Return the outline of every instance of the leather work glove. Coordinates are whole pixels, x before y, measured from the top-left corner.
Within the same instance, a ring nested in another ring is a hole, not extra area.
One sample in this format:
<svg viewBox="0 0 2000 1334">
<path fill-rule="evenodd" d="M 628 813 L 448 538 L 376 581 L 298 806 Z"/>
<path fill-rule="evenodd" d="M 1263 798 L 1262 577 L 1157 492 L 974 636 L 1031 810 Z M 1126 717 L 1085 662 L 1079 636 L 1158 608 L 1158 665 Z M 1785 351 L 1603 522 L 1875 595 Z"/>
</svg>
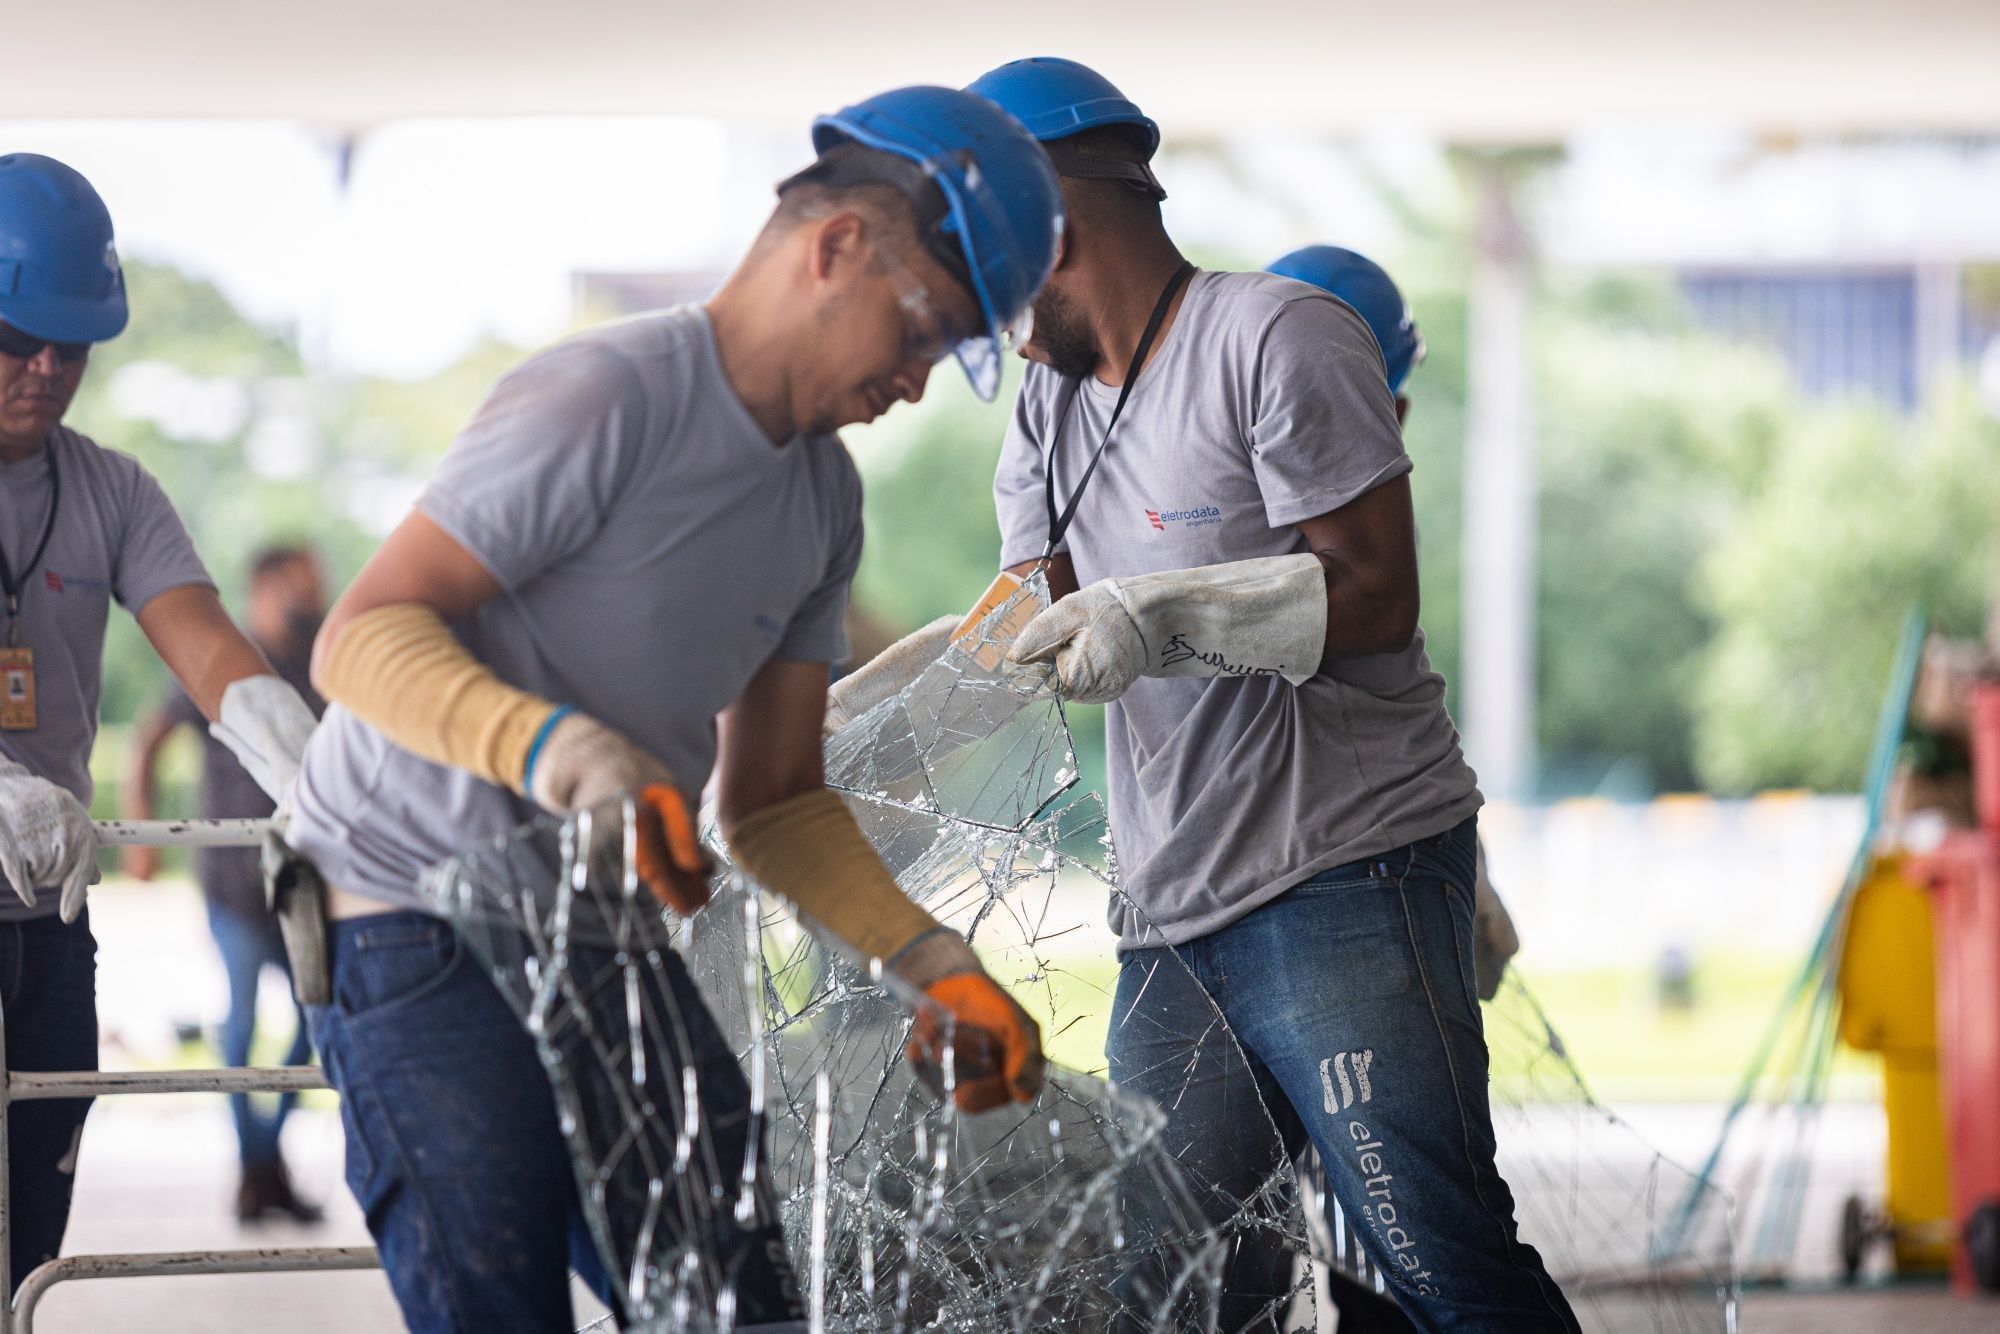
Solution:
<svg viewBox="0 0 2000 1334">
<path fill-rule="evenodd" d="M 1019 663 L 1053 661 L 1062 697 L 1078 703 L 1107 703 L 1123 695 L 1140 676 L 1211 678 L 1279 676 L 1298 686 L 1316 674 L 1324 650 L 1327 616 L 1325 568 L 1316 556 L 1302 553 L 1098 581 L 1058 601 L 1025 626 L 1007 656 Z"/>
<path fill-rule="evenodd" d="M 82 910 L 88 886 L 99 881 L 96 833 L 84 805 L 66 789 L 33 774 L 17 763 L 0 758 L 0 872 L 23 903 L 31 908 L 37 905 L 36 885 L 61 885 L 60 912 L 64 922 L 73 922 Z"/>
<path fill-rule="evenodd" d="M 984 969 L 965 941 L 949 928 L 939 927 L 916 939 L 887 964 L 890 970 L 921 991 L 926 1001 L 917 1008 L 906 1054 L 920 1080 L 938 1097 L 945 1093 L 944 1067 L 947 1051 L 951 1055 L 953 1100 L 960 1112 L 981 1113 L 1014 1102 L 1032 1102 L 1043 1085 L 1045 1065 L 1038 1025 Z"/>
<path fill-rule="evenodd" d="M 1147 662 L 1146 644 L 1135 621 L 1119 597 L 1113 581 L 1096 582 L 1056 602 L 1033 619 L 1018 638 L 1007 656 L 1020 663 L 1053 661 L 1062 697 L 1077 704 L 1103 704 L 1121 697 L 1144 672 Z"/>
<path fill-rule="evenodd" d="M 309 706 L 292 686 L 275 675 L 253 675 L 230 682 L 221 697 L 218 720 L 209 727 L 211 735 L 227 747 L 274 803 L 285 803 L 296 780 L 307 742 L 318 723 Z"/>
<path fill-rule="evenodd" d="M 829 738 L 849 722 L 897 694 L 943 654 L 960 619 L 956 616 L 944 616 L 901 638 L 859 668 L 829 685 L 828 706 L 823 726 L 823 738 Z"/>
<path fill-rule="evenodd" d="M 711 865 L 700 845 L 684 799 L 667 766 L 621 733 L 578 711 L 562 716 L 544 739 L 527 776 L 528 796 L 545 809 L 562 816 L 605 807 L 604 816 L 620 808 L 612 804 L 629 795 L 636 805 L 636 871 L 657 902 L 683 915 L 692 915 L 708 902 Z M 622 859 L 623 821 L 619 817 L 595 820 L 591 860 L 616 864 Z"/>
</svg>

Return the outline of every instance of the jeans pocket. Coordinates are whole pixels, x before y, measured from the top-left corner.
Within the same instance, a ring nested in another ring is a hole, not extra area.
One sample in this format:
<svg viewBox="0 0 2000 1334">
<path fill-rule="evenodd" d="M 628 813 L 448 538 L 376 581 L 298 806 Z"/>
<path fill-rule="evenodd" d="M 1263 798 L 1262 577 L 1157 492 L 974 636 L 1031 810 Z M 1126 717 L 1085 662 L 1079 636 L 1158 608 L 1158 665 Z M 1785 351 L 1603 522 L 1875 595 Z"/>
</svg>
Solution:
<svg viewBox="0 0 2000 1334">
<path fill-rule="evenodd" d="M 414 1004 L 446 985 L 466 958 L 459 936 L 447 923 L 434 919 L 406 920 L 401 917 L 368 924 L 341 942 L 333 973 L 333 1003 L 344 1021 L 366 1023 Z"/>
<path fill-rule="evenodd" d="M 1287 891 L 1286 896 L 1304 898 L 1353 892 L 1371 887 L 1379 887 L 1381 882 L 1372 874 L 1368 864 L 1354 864 L 1350 863 L 1326 869 L 1297 884 Z"/>
</svg>

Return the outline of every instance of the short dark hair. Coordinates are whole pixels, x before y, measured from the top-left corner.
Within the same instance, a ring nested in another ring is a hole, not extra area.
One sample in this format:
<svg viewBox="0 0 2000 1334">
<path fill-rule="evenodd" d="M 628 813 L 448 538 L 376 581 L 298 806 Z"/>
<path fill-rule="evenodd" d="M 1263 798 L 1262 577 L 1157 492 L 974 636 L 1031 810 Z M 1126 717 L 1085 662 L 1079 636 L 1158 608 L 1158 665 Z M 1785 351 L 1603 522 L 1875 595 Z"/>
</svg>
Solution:
<svg viewBox="0 0 2000 1334">
<path fill-rule="evenodd" d="M 901 239 L 920 246 L 971 294 L 974 290 L 969 266 L 957 240 L 940 230 L 950 207 L 941 187 L 916 163 L 894 154 L 848 141 L 831 146 L 809 166 L 778 184 L 780 202 L 772 221 L 784 226 L 841 209 L 854 209 Z"/>
<path fill-rule="evenodd" d="M 316 553 L 311 546 L 300 542 L 286 542 L 265 545 L 252 554 L 249 567 L 249 579 L 254 583 L 274 575 L 295 562 L 316 560 Z"/>
</svg>

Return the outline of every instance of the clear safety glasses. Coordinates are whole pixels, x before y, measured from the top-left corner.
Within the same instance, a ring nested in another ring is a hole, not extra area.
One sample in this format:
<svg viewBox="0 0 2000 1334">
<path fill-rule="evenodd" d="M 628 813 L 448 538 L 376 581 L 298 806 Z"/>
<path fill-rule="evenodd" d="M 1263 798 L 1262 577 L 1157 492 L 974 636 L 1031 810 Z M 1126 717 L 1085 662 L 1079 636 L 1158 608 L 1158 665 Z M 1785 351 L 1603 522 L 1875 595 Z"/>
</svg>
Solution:
<svg viewBox="0 0 2000 1334">
<path fill-rule="evenodd" d="M 956 357 L 981 400 L 990 401 L 998 394 L 1003 353 L 1023 346 L 1032 334 L 1032 308 L 1024 309 L 1013 323 L 1001 330 L 998 338 L 982 332 L 967 332 L 941 310 L 926 284 L 899 258 L 884 246 L 878 252 L 897 292 L 905 323 L 905 358 L 934 364 L 950 352 Z"/>
</svg>

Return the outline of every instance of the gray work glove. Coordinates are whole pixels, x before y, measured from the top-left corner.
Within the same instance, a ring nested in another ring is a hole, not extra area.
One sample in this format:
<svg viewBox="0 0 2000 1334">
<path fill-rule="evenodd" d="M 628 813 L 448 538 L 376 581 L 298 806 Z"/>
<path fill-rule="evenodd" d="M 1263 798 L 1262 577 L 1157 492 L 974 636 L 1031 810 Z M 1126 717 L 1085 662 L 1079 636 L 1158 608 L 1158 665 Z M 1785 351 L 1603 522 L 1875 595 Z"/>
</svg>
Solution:
<svg viewBox="0 0 2000 1334">
<path fill-rule="evenodd" d="M 0 871 L 22 902 L 31 908 L 37 905 L 36 885 L 61 885 L 60 912 L 64 922 L 74 921 L 83 909 L 87 887 L 99 880 L 96 833 L 85 807 L 70 791 L 34 775 L 14 761 L 0 759 Z"/>
<path fill-rule="evenodd" d="M 1496 997 L 1505 969 L 1520 947 L 1518 934 L 1510 915 L 1494 889 L 1488 873 L 1485 851 L 1482 840 L 1476 847 L 1475 911 L 1473 940 L 1475 984 L 1479 999 L 1489 1002 Z"/>
<path fill-rule="evenodd" d="M 275 675 L 260 674 L 237 679 L 229 684 L 222 695 L 218 720 L 210 726 L 211 735 L 228 748 L 274 803 L 285 804 L 298 775 L 304 751 L 317 722 L 309 706 L 291 685 Z"/>
<path fill-rule="evenodd" d="M 961 617 L 947 614 L 895 642 L 864 665 L 833 683 L 828 690 L 828 706 L 823 726 L 823 738 L 832 736 L 849 722 L 886 700 L 895 696 L 943 654 Z"/>
<path fill-rule="evenodd" d="M 636 874 L 661 904 L 689 916 L 708 902 L 711 867 L 698 842 L 680 789 L 667 765 L 622 733 L 585 713 L 572 712 L 559 719 L 542 742 L 526 776 L 529 797 L 546 810 L 564 816 L 590 809 L 609 816 L 612 802 L 628 796 L 634 798 Z M 600 818 L 593 822 L 593 845 L 587 852 L 595 875 L 616 867 L 622 876 L 624 830 L 620 821 Z"/>
</svg>

